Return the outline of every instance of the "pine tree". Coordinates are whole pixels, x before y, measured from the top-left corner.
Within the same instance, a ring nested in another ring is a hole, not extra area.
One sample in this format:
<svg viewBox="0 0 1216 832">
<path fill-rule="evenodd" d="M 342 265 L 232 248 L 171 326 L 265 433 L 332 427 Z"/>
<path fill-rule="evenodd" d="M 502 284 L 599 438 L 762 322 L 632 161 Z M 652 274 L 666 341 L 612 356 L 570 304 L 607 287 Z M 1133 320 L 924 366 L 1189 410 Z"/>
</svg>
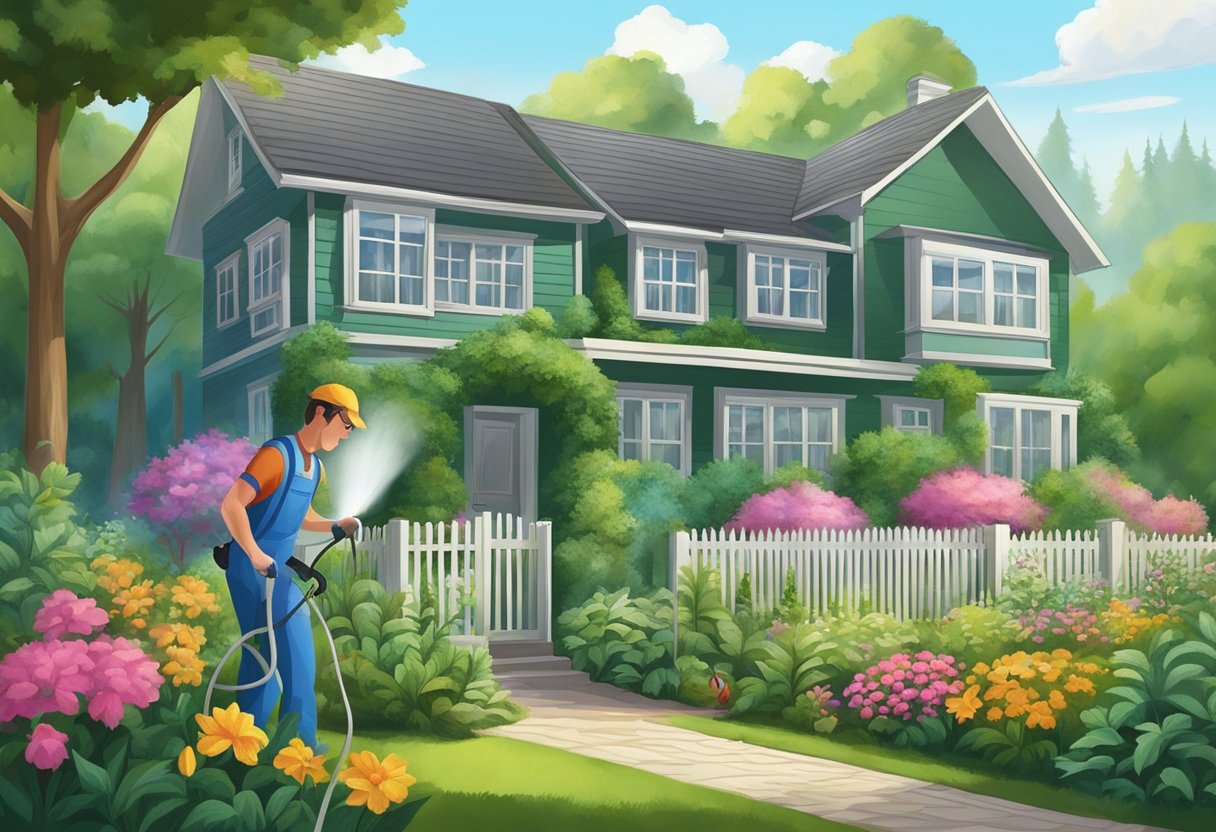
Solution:
<svg viewBox="0 0 1216 832">
<path fill-rule="evenodd" d="M 1210 219 L 1216 216 L 1216 172 L 1206 139 L 1202 143 L 1202 151 L 1199 161 L 1199 175 L 1201 183 L 1202 204 L 1199 218 Z"/>
<path fill-rule="evenodd" d="M 1076 200 L 1070 204 L 1083 224 L 1092 225 L 1098 221 L 1100 214 L 1100 209 L 1095 187 L 1093 183 L 1091 169 L 1087 159 L 1085 159 L 1077 186 Z"/>
<path fill-rule="evenodd" d="M 1113 235 L 1122 235 L 1125 223 L 1141 209 L 1143 193 L 1141 179 L 1132 162 L 1129 151 L 1125 150 L 1122 166 L 1116 178 L 1103 224 Z"/>
<path fill-rule="evenodd" d="M 1184 120 L 1181 134 L 1170 162 L 1169 174 L 1165 181 L 1173 215 L 1177 221 L 1189 221 L 1197 218 L 1203 207 L 1202 175 L 1200 167 L 1200 162 L 1191 145 L 1187 125 Z"/>
<path fill-rule="evenodd" d="M 1072 161 L 1071 140 L 1060 110 L 1058 109 L 1038 150 L 1036 158 L 1043 171 L 1064 199 L 1076 210 L 1075 201 L 1079 187 L 1080 180 Z"/>
</svg>

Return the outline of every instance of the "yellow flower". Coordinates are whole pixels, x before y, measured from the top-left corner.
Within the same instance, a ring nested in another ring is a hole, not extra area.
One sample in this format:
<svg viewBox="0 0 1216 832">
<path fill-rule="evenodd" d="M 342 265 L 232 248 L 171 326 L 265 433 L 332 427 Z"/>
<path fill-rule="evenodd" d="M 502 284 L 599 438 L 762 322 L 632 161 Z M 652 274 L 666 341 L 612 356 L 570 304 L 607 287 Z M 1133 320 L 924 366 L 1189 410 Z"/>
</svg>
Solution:
<svg viewBox="0 0 1216 832">
<path fill-rule="evenodd" d="M 987 721 L 999 721 L 1004 716 L 1004 712 L 1002 708 L 994 706 L 989 709 L 986 714 Z"/>
<path fill-rule="evenodd" d="M 140 618 L 155 605 L 155 601 L 153 583 L 150 579 L 140 583 L 132 585 L 116 594 L 113 600 L 115 607 L 114 613 L 121 613 L 123 617 L 130 619 Z"/>
<path fill-rule="evenodd" d="M 1070 693 L 1075 693 L 1082 692 L 1094 694 L 1094 685 L 1091 679 L 1078 676 L 1074 674 L 1070 674 L 1069 678 L 1064 687 L 1064 690 Z"/>
<path fill-rule="evenodd" d="M 959 697 L 951 697 L 946 699 L 947 711 L 955 715 L 957 721 L 961 723 L 972 718 L 981 706 L 982 702 L 978 694 L 979 685 L 972 685 Z"/>
<path fill-rule="evenodd" d="M 273 761 L 275 767 L 294 779 L 302 785 L 306 777 L 311 777 L 314 783 L 320 783 L 329 780 L 329 775 L 324 766 L 324 755 L 314 755 L 313 750 L 304 744 L 300 738 L 293 738 L 287 747 L 280 750 Z"/>
<path fill-rule="evenodd" d="M 262 730 L 253 725 L 253 716 L 240 711 L 237 703 L 233 703 L 225 709 L 213 708 L 212 715 L 197 714 L 195 718 L 201 730 L 198 746 L 199 752 L 208 757 L 218 756 L 231 747 L 237 759 L 249 766 L 257 765 L 257 753 L 268 744 L 268 738 Z"/>
<path fill-rule="evenodd" d="M 1056 710 L 1063 710 L 1067 704 L 1064 695 L 1057 689 L 1051 689 L 1049 696 L 1048 703 L 1051 709 Z"/>
<path fill-rule="evenodd" d="M 189 778 L 193 775 L 196 769 L 196 757 L 192 746 L 187 745 L 180 753 L 177 759 L 177 764 L 179 772 L 185 777 Z"/>
<path fill-rule="evenodd" d="M 184 684 L 197 686 L 201 685 L 202 673 L 206 666 L 204 662 L 198 658 L 194 651 L 184 647 L 170 647 L 165 648 L 170 660 L 163 665 L 162 669 L 165 674 L 172 677 L 174 686 L 180 686 Z"/>
<path fill-rule="evenodd" d="M 391 803 L 402 803 L 408 794 L 408 787 L 416 782 L 415 778 L 406 773 L 406 763 L 391 753 L 381 762 L 372 751 L 350 753 L 348 761 L 349 766 L 339 774 L 339 780 L 352 790 L 345 803 L 354 806 L 366 805 L 375 814 L 383 814 Z"/>
<path fill-rule="evenodd" d="M 1047 702 L 1040 701 L 1033 704 L 1027 709 L 1027 714 L 1026 727 L 1031 728 L 1038 726 L 1048 729 L 1055 727 L 1056 721 Z"/>
<path fill-rule="evenodd" d="M 216 603 L 216 594 L 208 591 L 208 583 L 198 578 L 186 574 L 177 578 L 176 584 L 172 588 L 172 602 L 182 608 L 186 617 L 192 619 L 197 617 L 204 612 L 218 612 L 219 608 Z"/>
</svg>

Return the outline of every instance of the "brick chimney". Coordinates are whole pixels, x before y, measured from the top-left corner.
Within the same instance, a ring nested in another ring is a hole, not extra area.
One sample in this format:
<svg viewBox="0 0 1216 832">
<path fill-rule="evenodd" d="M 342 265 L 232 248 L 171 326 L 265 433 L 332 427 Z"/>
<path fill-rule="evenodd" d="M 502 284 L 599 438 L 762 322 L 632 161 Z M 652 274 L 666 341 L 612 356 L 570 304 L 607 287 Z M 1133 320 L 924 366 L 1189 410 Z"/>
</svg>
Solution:
<svg viewBox="0 0 1216 832">
<path fill-rule="evenodd" d="M 908 108 L 945 95 L 951 92 L 951 87 L 947 84 L 935 80 L 927 76 L 922 75 L 911 78 L 906 84 L 908 103 Z"/>
</svg>

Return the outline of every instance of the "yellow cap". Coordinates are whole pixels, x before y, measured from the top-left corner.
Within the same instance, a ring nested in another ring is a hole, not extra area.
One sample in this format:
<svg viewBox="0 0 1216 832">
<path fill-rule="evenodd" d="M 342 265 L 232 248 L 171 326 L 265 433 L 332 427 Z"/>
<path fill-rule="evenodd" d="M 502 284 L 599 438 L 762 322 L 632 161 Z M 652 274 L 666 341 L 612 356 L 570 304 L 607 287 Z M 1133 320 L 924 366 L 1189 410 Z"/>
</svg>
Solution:
<svg viewBox="0 0 1216 832">
<path fill-rule="evenodd" d="M 341 407 L 345 410 L 352 424 L 359 428 L 367 428 L 364 422 L 359 415 L 359 405 L 357 397 L 353 390 L 343 385 L 335 383 L 320 385 L 309 394 L 309 398 Z"/>
</svg>

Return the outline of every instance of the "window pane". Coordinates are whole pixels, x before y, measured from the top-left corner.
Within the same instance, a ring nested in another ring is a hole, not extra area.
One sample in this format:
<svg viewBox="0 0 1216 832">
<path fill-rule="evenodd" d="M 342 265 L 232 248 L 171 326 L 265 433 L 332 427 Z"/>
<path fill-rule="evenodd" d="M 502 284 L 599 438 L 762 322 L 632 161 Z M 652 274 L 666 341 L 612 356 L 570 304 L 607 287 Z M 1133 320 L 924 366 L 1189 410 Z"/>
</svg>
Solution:
<svg viewBox="0 0 1216 832">
<path fill-rule="evenodd" d="M 1023 410 L 1022 415 L 1022 445 L 1027 446 L 1032 446 L 1037 448 L 1050 447 L 1050 431 L 1051 415 L 1049 411 L 1037 410 Z"/>
<path fill-rule="evenodd" d="M 1021 452 L 1021 461 L 1022 465 L 1021 478 L 1026 481 L 1031 481 L 1039 474 L 1050 467 L 1050 450 L 1040 450 L 1023 448 Z"/>
<path fill-rule="evenodd" d="M 470 243 L 462 243 L 454 242 L 450 244 L 450 256 L 453 261 L 451 275 L 455 277 L 459 276 L 467 279 L 469 272 L 469 264 L 471 249 Z"/>
<path fill-rule="evenodd" d="M 1037 302 L 1033 299 L 1018 298 L 1018 326 L 1028 328 L 1035 328 L 1037 316 Z"/>
<path fill-rule="evenodd" d="M 954 265 L 954 261 L 950 259 L 932 258 L 932 285 L 936 287 L 953 287 Z"/>
<path fill-rule="evenodd" d="M 822 445 L 813 445 L 808 448 L 808 458 L 806 464 L 809 467 L 822 471 L 826 471 L 830 448 Z"/>
<path fill-rule="evenodd" d="M 774 442 L 802 441 L 803 436 L 802 429 L 802 407 L 773 407 L 773 438 Z"/>
<path fill-rule="evenodd" d="M 930 415 L 928 410 L 916 410 L 917 424 L 920 427 L 928 428 L 930 424 Z"/>
<path fill-rule="evenodd" d="M 994 324 L 1004 326 L 1013 326 L 1013 308 L 1010 296 L 994 295 Z"/>
<path fill-rule="evenodd" d="M 621 402 L 621 415 L 622 421 L 621 434 L 627 440 L 642 440 L 642 407 L 643 403 L 641 400 L 627 399 Z"/>
<path fill-rule="evenodd" d="M 759 289 L 757 296 L 757 312 L 760 314 L 772 314 L 770 300 L 770 291 L 766 289 Z"/>
<path fill-rule="evenodd" d="M 524 280 L 524 267 L 518 264 L 508 263 L 506 267 L 506 284 L 510 286 L 522 287 Z"/>
<path fill-rule="evenodd" d="M 401 275 L 421 276 L 423 272 L 422 265 L 422 248 L 408 245 L 403 245 L 399 247 L 399 269 Z"/>
<path fill-rule="evenodd" d="M 674 437 L 667 435 L 665 431 L 666 423 L 664 419 L 664 403 L 651 401 L 649 404 L 650 432 L 650 439 L 655 440 L 673 439 Z"/>
<path fill-rule="evenodd" d="M 933 290 L 932 295 L 933 319 L 938 320 L 954 320 L 954 303 L 953 305 L 954 293 L 951 291 L 947 291 Z"/>
<path fill-rule="evenodd" d="M 769 299 L 769 307 L 774 315 L 784 315 L 784 291 L 780 289 L 768 289 Z"/>
<path fill-rule="evenodd" d="M 449 302 L 449 287 L 450 283 L 445 279 L 436 279 L 434 286 L 434 292 L 435 300 L 439 302 Z"/>
<path fill-rule="evenodd" d="M 958 288 L 974 291 L 983 291 L 983 285 L 984 263 L 978 261 L 959 259 L 958 264 Z"/>
<path fill-rule="evenodd" d="M 676 260 L 676 280 L 681 283 L 688 284 L 695 284 L 696 280 L 696 272 L 695 261 Z"/>
<path fill-rule="evenodd" d="M 424 282 L 422 278 L 418 277 L 404 277 L 400 279 L 400 303 L 414 305 L 424 305 Z"/>
<path fill-rule="evenodd" d="M 982 306 L 983 302 L 983 294 L 960 291 L 958 297 L 958 321 L 978 324 L 983 322 Z"/>
<path fill-rule="evenodd" d="M 696 314 L 696 291 L 695 287 L 681 285 L 676 288 L 677 303 L 676 304 L 676 311 L 685 314 Z"/>
<path fill-rule="evenodd" d="M 994 262 L 993 266 L 994 274 L 994 291 L 998 293 L 1012 294 L 1013 290 L 1013 268 L 1012 264 L 998 262 Z"/>
<path fill-rule="evenodd" d="M 399 241 L 405 243 L 412 243 L 420 246 L 424 243 L 425 235 L 425 221 L 423 218 L 408 216 L 399 216 Z"/>
<path fill-rule="evenodd" d="M 774 469 L 792 461 L 802 462 L 802 453 L 803 447 L 801 443 L 796 444 L 775 444 L 773 449 L 774 457 Z"/>
<path fill-rule="evenodd" d="M 1037 271 L 1034 267 L 1018 266 L 1017 270 L 1018 290 L 1019 294 L 1033 297 L 1037 295 L 1036 286 L 1036 282 Z"/>
<path fill-rule="evenodd" d="M 899 423 L 900 427 L 914 427 L 916 414 L 913 410 L 904 408 L 906 409 L 901 409 Z"/>
<path fill-rule="evenodd" d="M 524 248 L 521 246 L 506 246 L 506 258 L 508 262 L 522 264 L 524 263 Z"/>
<path fill-rule="evenodd" d="M 651 428 L 652 438 L 680 442 L 682 437 L 681 422 L 681 405 L 676 402 L 663 402 L 658 404 L 658 411 L 657 416 L 652 403 Z"/>
<path fill-rule="evenodd" d="M 762 445 L 747 445 L 744 449 L 744 456 L 762 466 L 764 463 L 764 450 Z"/>
<path fill-rule="evenodd" d="M 1008 477 L 1013 477 L 1013 452 L 1012 448 L 1000 449 L 994 447 L 992 451 L 992 467 L 993 473 Z"/>
<path fill-rule="evenodd" d="M 728 430 L 728 441 L 732 443 L 738 443 L 742 441 L 743 429 L 743 409 L 741 406 L 733 405 L 727 408 Z"/>
<path fill-rule="evenodd" d="M 504 290 L 504 307 L 508 309 L 518 310 L 522 310 L 524 306 L 523 301 L 523 291 L 520 287 L 507 286 Z"/>
<path fill-rule="evenodd" d="M 810 265 L 804 261 L 791 261 L 789 271 L 789 284 L 791 289 L 804 289 L 809 288 L 810 282 Z"/>
<path fill-rule="evenodd" d="M 664 444 L 651 447 L 651 458 L 668 464 L 677 469 L 681 469 L 681 446 L 677 444 Z"/>
<path fill-rule="evenodd" d="M 394 270 L 392 243 L 384 243 L 367 240 L 361 240 L 359 245 L 360 257 L 359 269 L 375 271 L 390 272 Z"/>
<path fill-rule="evenodd" d="M 1071 418 L 1070 414 L 1062 414 L 1061 419 L 1061 467 L 1067 469 L 1071 463 Z"/>
<path fill-rule="evenodd" d="M 807 440 L 811 442 L 830 442 L 832 433 L 832 408 L 807 408 Z"/>
<path fill-rule="evenodd" d="M 772 281 L 774 287 L 784 288 L 785 284 L 785 267 L 783 258 L 773 258 Z"/>
<path fill-rule="evenodd" d="M 660 279 L 662 282 L 669 283 L 673 281 L 673 261 L 669 255 L 665 255 L 661 260 L 660 265 Z"/>
<path fill-rule="evenodd" d="M 769 285 L 769 273 L 768 258 L 763 258 L 757 257 L 756 262 L 756 285 L 765 287 Z"/>
<path fill-rule="evenodd" d="M 626 441 L 622 443 L 621 458 L 625 460 L 642 460 L 642 444 L 639 442 L 632 442 Z"/>
<path fill-rule="evenodd" d="M 790 302 L 790 313 L 791 317 L 803 319 L 812 319 L 818 316 L 812 313 L 811 306 L 811 297 L 809 293 L 799 292 L 791 293 Z"/>
<path fill-rule="evenodd" d="M 1010 408 L 991 408 L 990 415 L 993 447 L 998 446 L 1012 449 L 1014 445 L 1014 410 Z"/>
<path fill-rule="evenodd" d="M 360 211 L 359 216 L 359 232 L 361 236 L 391 241 L 393 237 L 394 223 L 394 215 L 374 212 Z"/>
<path fill-rule="evenodd" d="M 744 437 L 746 442 L 763 442 L 764 436 L 763 419 L 764 409 L 761 407 L 746 407 L 744 415 Z"/>
<path fill-rule="evenodd" d="M 646 281 L 657 281 L 659 278 L 659 261 L 657 255 L 657 250 L 646 247 L 643 262 L 643 279 Z"/>
</svg>

